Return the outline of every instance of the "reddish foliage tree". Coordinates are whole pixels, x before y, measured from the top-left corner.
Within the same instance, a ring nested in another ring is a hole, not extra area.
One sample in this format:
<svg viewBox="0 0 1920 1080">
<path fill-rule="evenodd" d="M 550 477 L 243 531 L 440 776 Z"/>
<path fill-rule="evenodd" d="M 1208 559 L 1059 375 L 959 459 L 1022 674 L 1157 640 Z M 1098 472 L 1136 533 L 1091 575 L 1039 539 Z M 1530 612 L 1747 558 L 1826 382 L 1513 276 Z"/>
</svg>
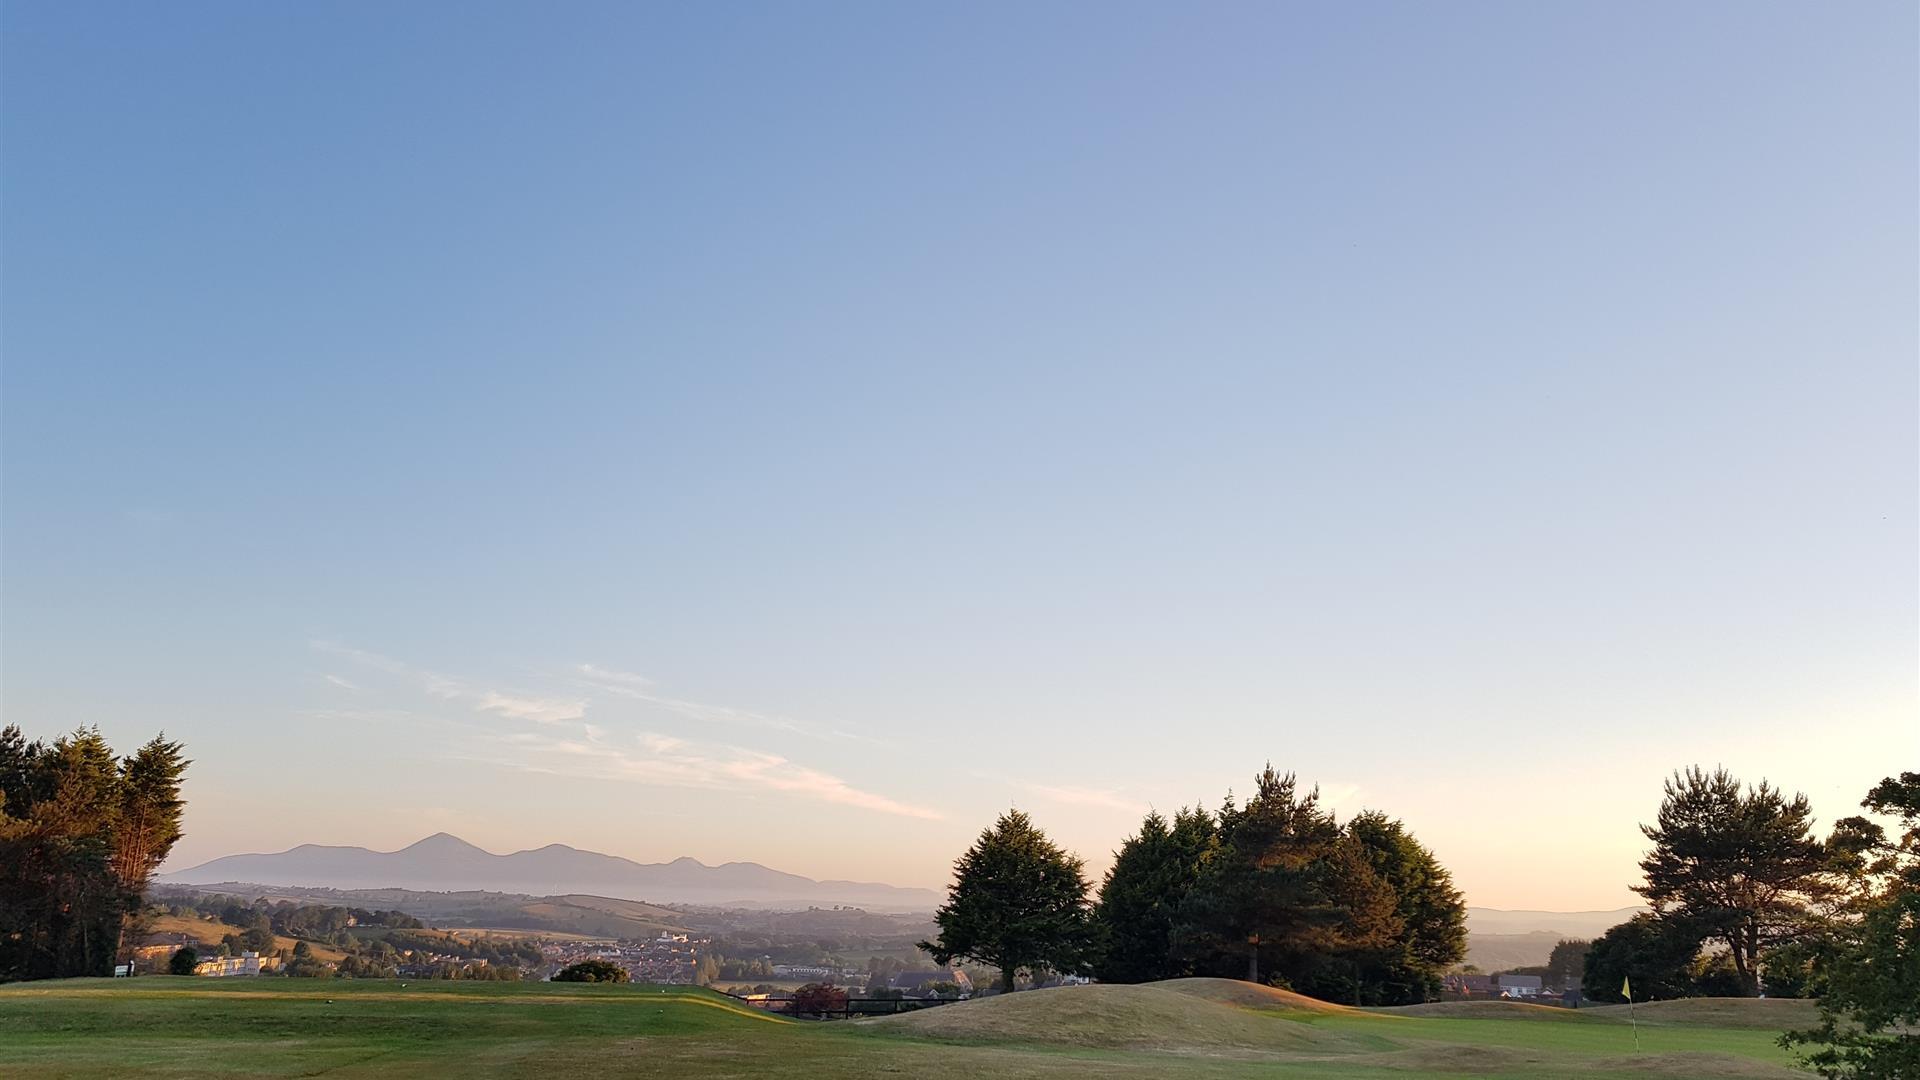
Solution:
<svg viewBox="0 0 1920 1080">
<path fill-rule="evenodd" d="M 846 990 L 824 981 L 803 985 L 793 993 L 793 1010 L 796 1015 L 818 1015 L 846 1010 L 849 995 Z"/>
</svg>

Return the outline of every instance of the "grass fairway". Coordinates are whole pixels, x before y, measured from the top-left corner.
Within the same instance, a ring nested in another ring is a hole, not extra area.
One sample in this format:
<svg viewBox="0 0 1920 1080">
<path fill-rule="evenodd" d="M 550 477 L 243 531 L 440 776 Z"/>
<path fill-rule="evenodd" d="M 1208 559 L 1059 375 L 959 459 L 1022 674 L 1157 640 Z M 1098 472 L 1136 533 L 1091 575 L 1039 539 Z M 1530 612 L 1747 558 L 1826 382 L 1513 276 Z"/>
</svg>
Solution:
<svg viewBox="0 0 1920 1080">
<path fill-rule="evenodd" d="M 933 1076 L 960 1070 L 1023 1076 L 1270 1077 L 1558 1076 L 1780 1078 L 1797 1077 L 1765 1027 L 1744 1025 L 1739 1002 L 1640 1023 L 1641 1053 L 1635 1056 L 1627 1024 L 1610 1014 L 1484 1009 L 1422 1015 L 1419 1010 L 1353 1010 L 1216 980 L 1186 980 L 1140 987 L 1078 987 L 991 998 L 871 1022 L 795 1023 L 764 1016 L 716 994 L 683 988 L 360 980 L 143 978 L 131 980 L 74 980 L 0 987 L 0 1074 L 10 1078 L 141 1076 L 336 1076 L 340 1077 L 601 1075 L 721 1077 L 816 1077 L 823 1074 Z"/>
</svg>

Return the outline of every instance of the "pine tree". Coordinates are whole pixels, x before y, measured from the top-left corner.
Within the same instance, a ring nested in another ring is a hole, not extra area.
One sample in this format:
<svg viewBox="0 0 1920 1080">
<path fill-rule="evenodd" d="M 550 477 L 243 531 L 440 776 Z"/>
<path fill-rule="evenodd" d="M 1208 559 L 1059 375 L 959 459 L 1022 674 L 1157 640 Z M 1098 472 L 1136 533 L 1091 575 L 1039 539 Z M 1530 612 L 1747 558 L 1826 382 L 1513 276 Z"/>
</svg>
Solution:
<svg viewBox="0 0 1920 1080">
<path fill-rule="evenodd" d="M 1675 917 L 1725 945 L 1745 993 L 1756 994 L 1764 952 L 1773 945 L 1802 933 L 1808 925 L 1810 904 L 1831 892 L 1826 875 L 1833 865 L 1826 847 L 1811 835 L 1812 809 L 1804 794 L 1790 799 L 1764 781 L 1745 788 L 1723 768 L 1709 774 L 1696 766 L 1668 780 L 1656 824 L 1641 829 L 1655 847 L 1641 862 L 1647 883 L 1636 888 L 1660 917 Z"/>
<path fill-rule="evenodd" d="M 1437 998 L 1443 973 L 1464 958 L 1466 951 L 1465 903 L 1444 866 L 1398 822 L 1376 812 L 1364 812 L 1348 822 L 1344 831 L 1393 898 L 1393 910 L 1397 924 L 1384 942 L 1365 948 L 1359 978 L 1363 985 L 1361 995 L 1366 1004 L 1391 1005 L 1414 1003 Z"/>
<path fill-rule="evenodd" d="M 120 763 L 119 797 L 109 865 L 127 898 L 126 909 L 129 914 L 122 919 L 116 941 L 116 955 L 124 953 L 126 939 L 138 916 L 141 901 L 154 873 L 183 834 L 182 821 L 185 804 L 179 792 L 188 762 L 183 756 L 181 743 L 167 741 L 161 734 Z"/>
<path fill-rule="evenodd" d="M 948 900 L 934 915 L 940 931 L 938 941 L 918 943 L 943 966 L 963 958 L 989 965 L 1001 971 L 1000 989 L 1010 992 L 1020 969 L 1076 972 L 1084 968 L 1091 955 L 1091 928 L 1082 860 L 1054 845 L 1026 814 L 1016 810 L 1002 815 L 956 863 Z"/>
<path fill-rule="evenodd" d="M 1182 908 L 1174 936 L 1176 949 L 1199 962 L 1228 969 L 1235 955 L 1244 961 L 1245 979 L 1259 983 L 1263 964 L 1293 966 L 1303 957 L 1322 952 L 1339 938 L 1339 926 L 1348 915 L 1334 896 L 1333 868 L 1328 859 L 1341 837 L 1332 815 L 1320 808 L 1317 789 L 1300 796 L 1294 775 L 1280 776 L 1270 765 L 1257 777 L 1255 792 L 1244 808 L 1236 807 L 1230 795 L 1218 816 L 1219 843 Z"/>
<path fill-rule="evenodd" d="M 1093 918 L 1100 933 L 1100 955 L 1094 971 L 1102 981 L 1127 983 L 1153 981 L 1191 974 L 1191 964 L 1173 953 L 1172 940 L 1176 917 L 1198 878 L 1202 862 L 1216 841 L 1212 816 L 1198 807 L 1179 811 L 1171 826 L 1158 812 L 1147 815 L 1139 832 L 1124 843 L 1104 881 Z"/>
<path fill-rule="evenodd" d="M 178 745 L 157 739 L 122 763 L 96 728 L 82 728 L 51 743 L 27 742 L 16 726 L 0 731 L 0 979 L 108 974 L 131 916 L 139 913 L 146 884 L 179 835 L 181 777 L 186 765 Z"/>
</svg>

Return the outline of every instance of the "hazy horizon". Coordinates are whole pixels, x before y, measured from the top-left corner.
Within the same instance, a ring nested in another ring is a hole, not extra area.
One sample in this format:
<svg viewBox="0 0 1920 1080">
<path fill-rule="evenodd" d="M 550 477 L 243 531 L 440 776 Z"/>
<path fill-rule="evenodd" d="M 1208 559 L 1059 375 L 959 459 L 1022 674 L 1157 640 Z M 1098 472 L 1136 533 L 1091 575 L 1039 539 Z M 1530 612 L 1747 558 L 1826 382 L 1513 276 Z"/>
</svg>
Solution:
<svg viewBox="0 0 1920 1080">
<path fill-rule="evenodd" d="M 1148 808 L 1216 807 L 1268 762 L 1319 788 L 1343 819 L 1366 807 L 1404 819 L 1478 907 L 1569 912 L 1626 907 L 1665 776 L 1696 763 L 1810 795 L 1821 831 L 1920 751 L 1920 123 L 1912 4 L 1045 6 L 422 4 L 7 5 L 0 15 L 0 481 L 0 720 L 45 738 L 92 723 L 124 750 L 162 730 L 188 746 L 186 833 L 168 867 L 316 842 L 391 850 L 443 830 L 496 853 L 559 843 L 639 860 L 749 861 L 810 877 L 931 887 L 997 812 L 1017 805 L 1098 873 Z"/>
</svg>

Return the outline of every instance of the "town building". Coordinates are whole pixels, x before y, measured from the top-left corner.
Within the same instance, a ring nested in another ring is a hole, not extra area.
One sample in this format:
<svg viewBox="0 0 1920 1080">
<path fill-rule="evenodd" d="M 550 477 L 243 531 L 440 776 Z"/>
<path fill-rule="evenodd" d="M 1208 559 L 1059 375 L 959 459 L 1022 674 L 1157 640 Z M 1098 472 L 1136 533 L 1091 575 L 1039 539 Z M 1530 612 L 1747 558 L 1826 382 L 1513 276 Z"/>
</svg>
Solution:
<svg viewBox="0 0 1920 1080">
<path fill-rule="evenodd" d="M 1510 998 L 1534 998 L 1540 996 L 1543 984 L 1542 977 L 1535 975 L 1502 975 L 1497 979 L 1500 996 Z"/>
<path fill-rule="evenodd" d="M 239 956 L 216 957 L 201 961 L 196 965 L 195 974 L 201 976 L 219 977 L 236 976 L 256 976 L 262 973 L 262 960 L 256 951 L 244 951 Z"/>
</svg>

